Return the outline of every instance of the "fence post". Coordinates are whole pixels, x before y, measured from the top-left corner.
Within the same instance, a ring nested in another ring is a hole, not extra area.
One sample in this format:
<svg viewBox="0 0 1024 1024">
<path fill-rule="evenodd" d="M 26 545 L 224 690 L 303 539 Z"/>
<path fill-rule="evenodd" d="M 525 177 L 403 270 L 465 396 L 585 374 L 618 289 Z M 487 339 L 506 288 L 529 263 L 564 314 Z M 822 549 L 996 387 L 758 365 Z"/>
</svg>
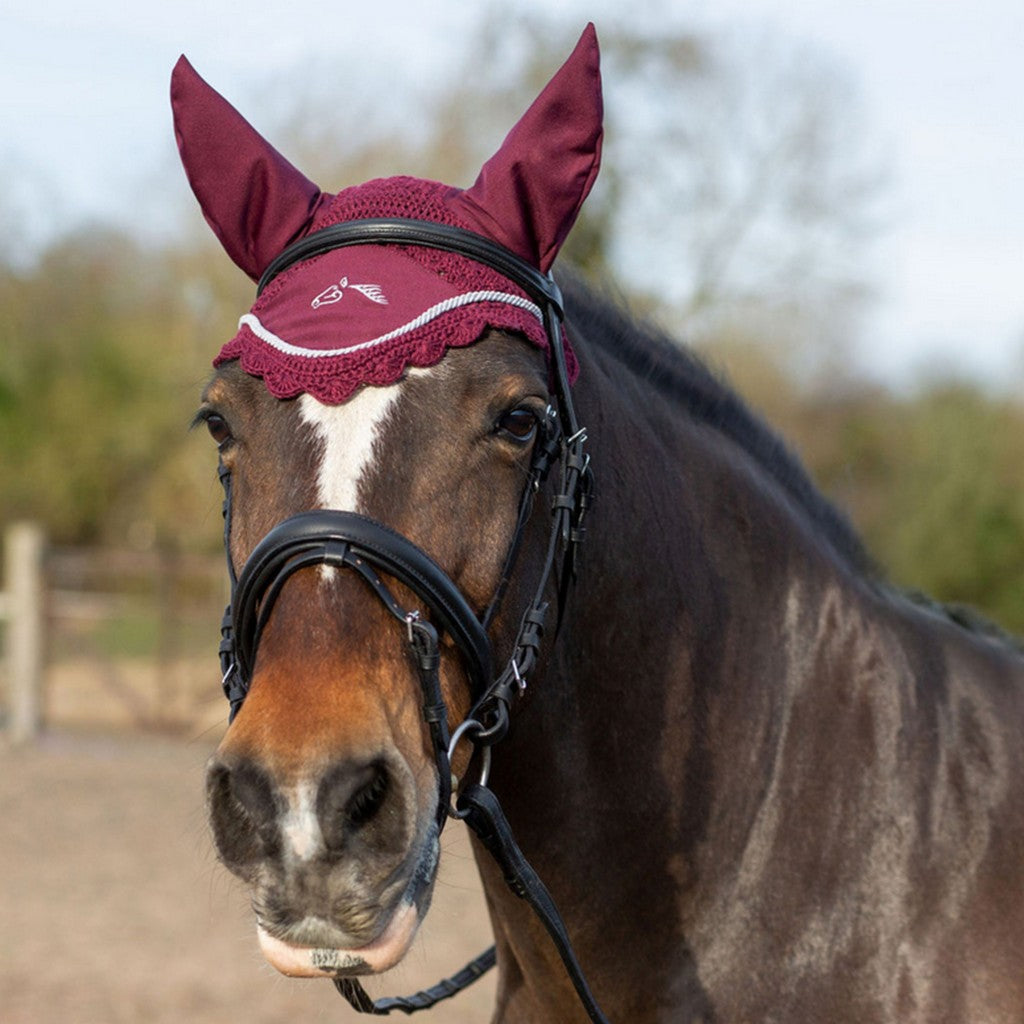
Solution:
<svg viewBox="0 0 1024 1024">
<path fill-rule="evenodd" d="M 7 614 L 6 649 L 9 708 L 9 730 L 11 742 L 20 744 L 29 742 L 37 735 L 40 725 L 43 666 L 44 622 L 43 568 L 44 536 L 42 529 L 34 523 L 22 522 L 9 525 L 5 537 L 5 583 Z"/>
</svg>

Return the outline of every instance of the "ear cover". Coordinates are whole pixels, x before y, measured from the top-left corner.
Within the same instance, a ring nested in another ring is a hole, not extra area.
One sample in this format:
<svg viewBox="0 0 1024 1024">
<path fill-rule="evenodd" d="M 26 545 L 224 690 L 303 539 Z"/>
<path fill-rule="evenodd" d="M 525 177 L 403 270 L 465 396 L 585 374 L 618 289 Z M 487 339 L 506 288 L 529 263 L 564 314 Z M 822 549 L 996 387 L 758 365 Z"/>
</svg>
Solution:
<svg viewBox="0 0 1024 1024">
<path fill-rule="evenodd" d="M 368 218 L 414 218 L 471 230 L 505 246 L 544 273 L 550 269 L 598 173 L 602 138 L 602 105 L 597 36 L 589 24 L 571 55 L 483 167 L 474 185 L 466 190 L 413 177 L 381 178 L 325 195 L 286 161 L 224 100 L 199 77 L 183 57 L 174 69 L 171 88 L 178 145 L 188 176 L 205 215 L 232 259 L 255 280 L 294 239 L 332 225 Z M 459 254 L 429 247 L 368 244 L 329 251 L 289 267 L 266 287 L 215 360 L 215 366 L 234 359 L 279 399 L 305 393 L 328 405 L 346 401 L 362 386 L 385 386 L 400 380 L 408 367 L 430 368 L 451 348 L 473 345 L 490 329 L 515 333 L 548 355 L 550 346 L 544 312 L 514 283 L 492 267 Z M 563 330 L 564 356 L 571 382 L 579 367 Z"/>
<path fill-rule="evenodd" d="M 588 24 L 572 54 L 508 135 L 498 152 L 485 164 L 473 186 L 452 199 L 451 206 L 480 230 L 546 272 L 550 268 L 597 176 L 600 164 L 603 109 L 597 36 L 593 24 Z"/>
<path fill-rule="evenodd" d="M 177 144 L 186 173 L 206 219 L 233 261 L 252 278 L 257 281 L 267 265 L 290 243 L 306 232 L 324 197 L 320 189 L 297 170 L 254 130 L 250 124 L 198 75 L 183 55 L 173 70 L 171 81 L 171 100 Z"/>
</svg>

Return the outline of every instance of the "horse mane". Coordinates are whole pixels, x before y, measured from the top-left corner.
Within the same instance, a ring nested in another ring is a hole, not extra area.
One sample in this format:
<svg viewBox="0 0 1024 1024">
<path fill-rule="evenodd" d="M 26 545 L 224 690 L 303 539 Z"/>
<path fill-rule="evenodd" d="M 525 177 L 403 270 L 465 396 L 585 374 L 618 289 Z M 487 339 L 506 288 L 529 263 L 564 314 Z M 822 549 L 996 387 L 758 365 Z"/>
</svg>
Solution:
<svg viewBox="0 0 1024 1024">
<path fill-rule="evenodd" d="M 973 609 L 957 603 L 942 603 L 916 590 L 906 590 L 888 582 L 844 513 L 821 494 L 799 459 L 773 429 L 749 408 L 733 387 L 689 349 L 655 325 L 630 312 L 623 297 L 608 298 L 590 286 L 572 269 L 559 274 L 566 304 L 567 318 L 591 344 L 614 359 L 622 368 L 673 401 L 695 419 L 720 432 L 754 459 L 812 522 L 847 566 L 875 588 L 896 601 L 905 601 L 938 616 L 972 634 L 1000 643 L 1019 653 L 1024 653 L 1024 641 Z"/>
<path fill-rule="evenodd" d="M 763 420 L 752 411 L 734 389 L 694 353 L 653 324 L 631 314 L 622 299 L 608 299 L 583 282 L 576 273 L 560 275 L 567 307 L 567 318 L 591 344 L 609 355 L 624 369 L 676 403 L 694 419 L 714 429 L 745 451 L 807 516 L 851 569 L 872 580 L 878 577 L 878 570 L 846 516 L 820 493 L 794 452 Z"/>
</svg>

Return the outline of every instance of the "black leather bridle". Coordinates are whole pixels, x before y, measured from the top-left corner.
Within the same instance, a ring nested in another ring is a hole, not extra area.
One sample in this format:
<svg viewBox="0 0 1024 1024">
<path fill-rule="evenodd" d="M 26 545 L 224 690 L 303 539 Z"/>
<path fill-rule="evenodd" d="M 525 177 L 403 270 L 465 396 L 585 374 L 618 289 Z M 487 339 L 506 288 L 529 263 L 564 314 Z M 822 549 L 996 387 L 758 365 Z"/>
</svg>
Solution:
<svg viewBox="0 0 1024 1024">
<path fill-rule="evenodd" d="M 529 476 L 521 497 L 517 521 L 498 585 L 486 612 L 478 618 L 460 591 L 433 559 L 405 537 L 376 520 L 351 512 L 325 509 L 305 512 L 280 522 L 259 542 L 236 578 L 230 551 L 231 475 L 221 466 L 225 497 L 225 541 L 233 593 L 222 624 L 221 658 L 224 688 L 234 719 L 249 689 L 260 638 L 280 591 L 295 572 L 314 565 L 328 565 L 357 572 L 403 628 L 421 685 L 424 718 L 430 733 L 439 778 L 438 830 L 449 816 L 463 818 L 501 865 L 510 888 L 532 905 L 553 939 L 582 1002 L 593 1021 L 605 1022 L 575 957 L 563 923 L 549 894 L 518 848 L 498 801 L 486 784 L 491 747 L 507 733 L 510 710 L 537 661 L 549 605 L 549 586 L 557 575 L 560 619 L 592 493 L 592 474 L 584 448 L 587 432 L 580 427 L 573 406 L 562 335 L 562 298 L 556 282 L 507 249 L 474 232 L 426 221 L 407 219 L 370 219 L 343 223 L 314 232 L 285 249 L 264 271 L 257 292 L 292 265 L 347 245 L 388 244 L 431 247 L 465 256 L 492 268 L 520 287 L 541 309 L 549 345 L 553 397 L 535 441 Z M 496 674 L 488 630 L 507 586 L 535 500 L 551 471 L 557 468 L 558 480 L 551 506 L 551 529 L 542 571 L 504 666 Z M 398 1010 L 409 1014 L 455 994 L 495 964 L 493 947 L 451 978 L 412 996 L 372 1001 L 355 978 L 336 978 L 335 985 L 357 1010 L 380 1015 Z M 472 709 L 452 735 L 440 684 L 438 628 L 450 636 L 463 659 L 472 692 Z M 481 781 L 463 786 L 453 807 L 451 757 L 463 737 L 485 753 Z M 403 583 L 425 607 L 406 609 L 396 599 L 380 574 Z"/>
</svg>

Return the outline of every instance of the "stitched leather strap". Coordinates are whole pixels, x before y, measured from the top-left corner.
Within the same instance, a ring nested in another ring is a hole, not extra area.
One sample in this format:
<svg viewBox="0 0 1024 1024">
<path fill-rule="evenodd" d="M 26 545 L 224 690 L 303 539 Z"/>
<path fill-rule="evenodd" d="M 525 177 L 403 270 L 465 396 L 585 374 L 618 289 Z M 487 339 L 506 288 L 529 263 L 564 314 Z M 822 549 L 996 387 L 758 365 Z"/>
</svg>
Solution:
<svg viewBox="0 0 1024 1024">
<path fill-rule="evenodd" d="M 441 1001 L 453 997 L 478 980 L 495 965 L 496 959 L 495 947 L 491 946 L 454 975 L 425 990 L 403 997 L 387 997 L 374 1001 L 356 978 L 339 978 L 334 981 L 336 989 L 357 1011 L 373 1015 L 387 1015 L 393 1012 L 402 1012 L 410 1015 L 421 1010 L 429 1009 Z"/>
<path fill-rule="evenodd" d="M 540 306 L 554 305 L 557 318 L 561 320 L 563 308 L 560 290 L 552 277 L 546 275 L 508 249 L 486 237 L 469 230 L 415 218 L 369 218 L 335 224 L 311 233 L 292 244 L 270 263 L 260 279 L 257 289 L 257 297 L 272 280 L 293 265 L 337 249 L 355 245 L 393 244 L 435 248 L 467 257 L 490 267 L 518 285 Z"/>
<path fill-rule="evenodd" d="M 469 783 L 458 798 L 458 807 L 466 822 L 501 867 L 510 890 L 530 905 L 551 937 L 582 1004 L 594 1024 L 608 1024 L 590 989 L 573 949 L 563 921 L 546 887 L 522 853 L 495 795 L 489 788 Z"/>
</svg>

